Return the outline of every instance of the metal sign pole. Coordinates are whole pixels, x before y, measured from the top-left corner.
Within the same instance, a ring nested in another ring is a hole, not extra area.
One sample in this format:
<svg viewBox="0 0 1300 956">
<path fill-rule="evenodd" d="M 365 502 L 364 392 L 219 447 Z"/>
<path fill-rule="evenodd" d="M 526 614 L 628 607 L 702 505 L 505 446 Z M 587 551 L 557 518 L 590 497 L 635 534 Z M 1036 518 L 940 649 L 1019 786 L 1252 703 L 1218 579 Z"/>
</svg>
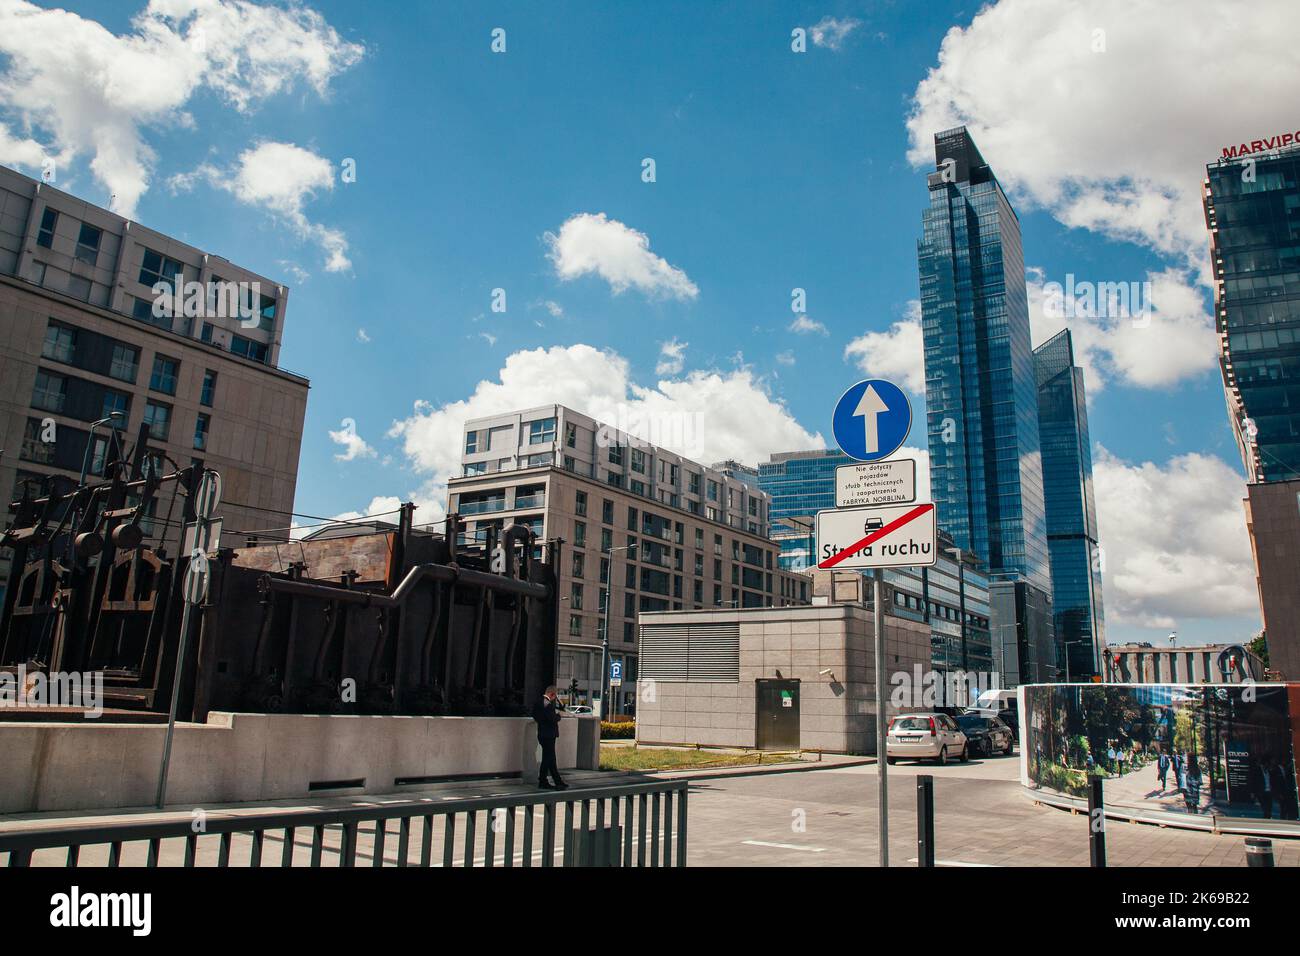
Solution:
<svg viewBox="0 0 1300 956">
<path fill-rule="evenodd" d="M 203 474 L 195 493 L 195 520 L 186 527 L 186 540 L 181 553 L 188 545 L 190 557 L 182 589 L 183 608 L 168 719 L 159 771 L 156 804 L 159 809 L 164 808 L 168 774 L 189 635 L 192 608 L 206 599 L 208 584 L 207 552 L 218 547 L 222 523 L 221 519 L 212 520 L 221 497 L 222 481 L 218 472 L 207 470 Z"/>
<path fill-rule="evenodd" d="M 886 692 L 885 665 L 886 661 L 884 623 L 884 606 L 883 569 L 876 568 L 873 577 L 873 613 L 875 644 L 875 661 L 877 753 L 880 859 L 880 867 L 889 867 L 888 823 L 887 742 L 887 722 L 885 710 Z"/>
<path fill-rule="evenodd" d="M 161 810 L 164 806 L 169 766 L 176 720 L 184 659 L 186 653 L 190 622 L 191 604 L 187 596 L 184 600 L 179 644 L 175 667 L 168 720 L 159 774 L 156 801 L 156 807 Z"/>
</svg>

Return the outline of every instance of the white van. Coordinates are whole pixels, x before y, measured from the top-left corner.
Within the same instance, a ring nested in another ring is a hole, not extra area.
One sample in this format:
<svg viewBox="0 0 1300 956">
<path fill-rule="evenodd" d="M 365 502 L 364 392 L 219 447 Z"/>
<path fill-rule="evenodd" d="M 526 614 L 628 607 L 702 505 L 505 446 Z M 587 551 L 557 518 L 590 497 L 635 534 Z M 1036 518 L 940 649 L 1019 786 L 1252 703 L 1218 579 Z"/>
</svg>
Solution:
<svg viewBox="0 0 1300 956">
<path fill-rule="evenodd" d="M 997 713 L 1018 707 L 1016 689 L 1001 688 L 988 690 L 980 694 L 973 708 L 975 710 Z"/>
</svg>

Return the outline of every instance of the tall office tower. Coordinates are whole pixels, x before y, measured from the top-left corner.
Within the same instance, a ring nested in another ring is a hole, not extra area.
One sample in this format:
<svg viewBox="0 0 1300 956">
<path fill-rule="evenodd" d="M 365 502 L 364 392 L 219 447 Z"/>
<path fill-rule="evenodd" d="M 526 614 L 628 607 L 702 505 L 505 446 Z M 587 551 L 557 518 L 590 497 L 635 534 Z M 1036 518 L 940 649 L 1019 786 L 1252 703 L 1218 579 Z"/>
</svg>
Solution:
<svg viewBox="0 0 1300 956">
<path fill-rule="evenodd" d="M 1221 350 L 1220 363 L 1229 415 L 1247 475 L 1246 509 L 1271 666 L 1291 680 L 1300 679 L 1300 513 L 1300 146 L 1252 154 L 1246 146 L 1225 151 L 1222 159 L 1208 165 L 1203 196 L 1215 285 L 1215 315 Z"/>
<path fill-rule="evenodd" d="M 196 458 L 223 474 L 224 489 L 221 509 L 227 534 L 290 526 L 309 381 L 277 366 L 289 291 L 280 284 L 6 168 L 0 167 L 0 497 L 0 529 L 8 522 L 7 506 L 26 491 L 40 497 L 42 488 L 64 493 L 85 475 L 99 477 L 119 446 L 133 446 L 142 424 L 147 425 L 150 460 L 163 470 L 188 467 Z M 143 507 L 140 525 L 153 543 L 179 550 L 179 526 L 155 509 L 156 498 Z M 155 287 L 165 287 L 172 305 L 180 292 L 185 308 L 155 308 Z M 0 593 L 5 587 L 10 551 L 0 548 Z M 282 531 L 264 536 L 288 538 Z"/>
<path fill-rule="evenodd" d="M 1006 675 L 1009 682 L 1043 681 L 1056 676 L 1056 654 L 1051 632 L 1051 581 L 1038 428 L 1038 409 L 1019 223 L 1010 203 L 964 126 L 935 135 L 936 171 L 928 176 L 930 205 L 923 215 L 923 235 L 918 245 L 932 495 L 940 526 L 950 533 L 959 548 L 976 553 L 988 563 L 995 642 L 1017 644 L 1016 673 Z"/>
<path fill-rule="evenodd" d="M 1071 332 L 1067 328 L 1034 350 L 1039 412 L 1039 426 L 1052 584 L 1054 630 L 1059 659 L 1065 668 L 1060 677 L 1084 682 L 1101 673 L 1099 653 L 1105 642 L 1101 579 L 1089 433 L 1082 368 L 1075 365 Z"/>
</svg>

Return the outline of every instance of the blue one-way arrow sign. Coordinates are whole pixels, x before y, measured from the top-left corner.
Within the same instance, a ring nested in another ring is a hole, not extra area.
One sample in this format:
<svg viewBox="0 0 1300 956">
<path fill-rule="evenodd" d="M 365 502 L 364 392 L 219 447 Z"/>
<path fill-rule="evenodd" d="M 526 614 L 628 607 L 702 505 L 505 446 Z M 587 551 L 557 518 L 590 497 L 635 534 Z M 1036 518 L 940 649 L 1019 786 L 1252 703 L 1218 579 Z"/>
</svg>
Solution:
<svg viewBox="0 0 1300 956">
<path fill-rule="evenodd" d="M 840 448 L 849 456 L 860 461 L 875 461 L 888 457 L 901 446 L 909 434 L 912 420 L 910 404 L 904 392 L 892 382 L 876 379 L 859 382 L 847 390 L 836 405 L 833 420 L 833 431 Z"/>
</svg>

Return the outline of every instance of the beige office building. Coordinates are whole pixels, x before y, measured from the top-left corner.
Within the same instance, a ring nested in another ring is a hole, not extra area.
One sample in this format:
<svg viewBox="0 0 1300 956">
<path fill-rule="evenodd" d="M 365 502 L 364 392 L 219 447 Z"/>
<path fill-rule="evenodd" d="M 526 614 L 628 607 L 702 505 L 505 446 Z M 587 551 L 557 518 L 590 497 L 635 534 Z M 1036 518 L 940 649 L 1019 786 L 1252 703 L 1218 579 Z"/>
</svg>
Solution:
<svg viewBox="0 0 1300 956">
<path fill-rule="evenodd" d="M 633 706 L 637 664 L 637 619 L 642 612 L 728 607 L 757 608 L 809 603 L 810 579 L 778 568 L 778 546 L 768 538 L 769 496 L 728 469 L 703 466 L 566 407 L 552 405 L 469 421 L 465 425 L 461 476 L 449 482 L 449 510 L 463 517 L 468 542 L 481 540 L 485 529 L 521 522 L 544 540 L 562 539 L 560 649 L 556 682 L 566 687 L 576 680 L 584 701 L 599 691 L 602 629 L 608 604 L 610 655 L 624 664 L 622 689 L 615 703 L 621 713 Z"/>
<path fill-rule="evenodd" d="M 161 469 L 184 468 L 199 458 L 224 476 L 223 516 L 228 534 L 290 525 L 309 381 L 277 367 L 289 291 L 277 283 L 6 168 L 0 167 L 0 450 L 0 491 L 7 507 L 28 485 L 35 495 L 49 476 L 61 475 L 74 485 L 84 466 L 93 476 L 110 456 L 110 425 L 93 425 L 115 414 L 121 443 L 129 453 L 143 422 L 149 424 L 152 459 Z M 158 282 L 178 291 L 202 292 L 180 311 L 154 308 Z M 165 530 L 166 498 L 144 515 L 143 527 L 158 540 Z M 7 552 L 0 551 L 0 589 L 7 579 Z M 235 289 L 242 298 L 237 304 L 223 294 Z"/>
</svg>

